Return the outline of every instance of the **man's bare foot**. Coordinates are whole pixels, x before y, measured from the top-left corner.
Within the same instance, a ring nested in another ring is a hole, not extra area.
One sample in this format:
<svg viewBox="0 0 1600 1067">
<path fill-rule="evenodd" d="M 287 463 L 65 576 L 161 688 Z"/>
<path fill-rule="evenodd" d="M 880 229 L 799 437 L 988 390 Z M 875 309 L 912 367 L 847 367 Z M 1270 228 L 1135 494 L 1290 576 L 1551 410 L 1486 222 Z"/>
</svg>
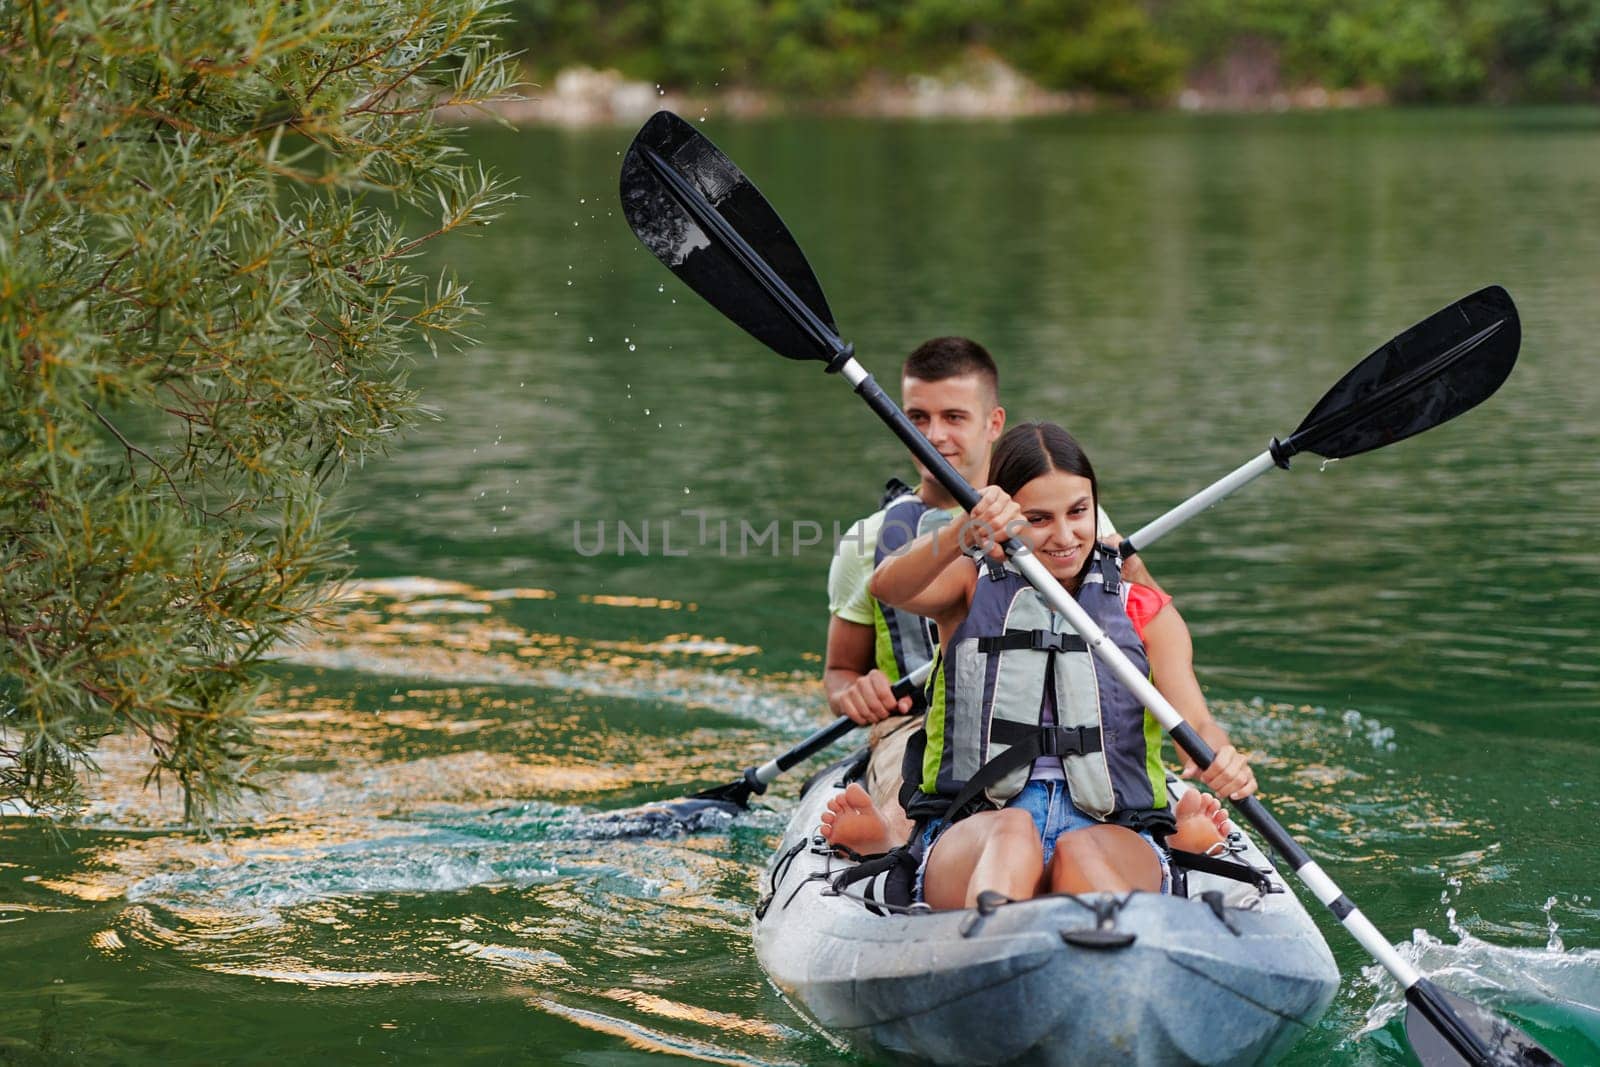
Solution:
<svg viewBox="0 0 1600 1067">
<path fill-rule="evenodd" d="M 818 832 L 833 845 L 845 847 L 863 855 L 885 852 L 902 843 L 893 839 L 887 822 L 882 814 L 874 807 L 869 795 L 859 784 L 851 783 L 843 793 L 831 799 L 822 816 Z"/>
<path fill-rule="evenodd" d="M 1179 801 L 1174 813 L 1177 821 L 1177 830 L 1167 840 L 1168 846 L 1190 852 L 1203 853 L 1224 842 L 1231 825 L 1219 801 L 1213 795 L 1190 789 Z"/>
</svg>

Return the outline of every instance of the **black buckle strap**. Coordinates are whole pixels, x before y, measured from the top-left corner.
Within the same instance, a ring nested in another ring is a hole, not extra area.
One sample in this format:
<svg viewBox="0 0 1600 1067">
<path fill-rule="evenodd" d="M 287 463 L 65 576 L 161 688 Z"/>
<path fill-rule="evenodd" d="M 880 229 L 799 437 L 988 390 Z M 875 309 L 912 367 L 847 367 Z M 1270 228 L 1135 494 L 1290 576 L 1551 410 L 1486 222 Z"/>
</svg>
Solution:
<svg viewBox="0 0 1600 1067">
<path fill-rule="evenodd" d="M 1003 635 L 978 638 L 978 651 L 987 654 L 1004 651 L 1025 650 L 1052 652 L 1087 652 L 1087 645 L 1085 639 L 1074 633 L 1057 633 L 1045 630 L 1007 630 Z"/>
<path fill-rule="evenodd" d="M 1170 807 L 1153 809 L 1132 809 L 1116 814 L 1107 820 L 1127 827 L 1139 833 L 1149 833 L 1160 841 L 1176 832 L 1176 816 Z"/>
<path fill-rule="evenodd" d="M 1220 858 L 1173 848 L 1169 848 L 1169 860 L 1175 866 L 1240 882 L 1253 885 L 1263 894 L 1269 894 L 1278 890 L 1265 872 L 1250 865 Z"/>
<path fill-rule="evenodd" d="M 963 553 L 979 568 L 986 571 L 990 581 L 1000 581 L 1006 577 L 1005 565 L 1003 561 L 996 559 L 985 550 L 977 547 L 963 549 Z"/>
<path fill-rule="evenodd" d="M 914 494 L 914 490 L 909 486 L 896 477 L 891 477 L 886 483 L 883 493 L 880 499 L 880 508 L 886 508 L 898 499 Z"/>
<path fill-rule="evenodd" d="M 970 813 L 964 809 L 990 786 L 998 782 L 1016 769 L 1027 766 L 1042 755 L 1078 755 L 1100 751 L 1103 747 L 1100 727 L 1077 727 L 1032 725 L 1003 720 L 992 723 L 990 734 L 991 741 L 1008 745 L 1006 751 L 982 765 L 947 807 L 940 819 L 950 823 Z"/>
<path fill-rule="evenodd" d="M 1101 751 L 1103 747 L 1101 727 L 1026 724 L 1002 720 L 993 723 L 990 732 L 991 741 L 1030 751 L 1029 761 L 1040 756 L 1058 756 L 1081 755 Z"/>
<path fill-rule="evenodd" d="M 1108 594 L 1120 594 L 1121 564 L 1121 558 L 1119 554 L 1101 544 L 1097 553 L 1105 589 Z"/>
<path fill-rule="evenodd" d="M 856 861 L 856 865 L 844 870 L 830 879 L 830 885 L 836 893 L 847 886 L 903 865 L 909 864 L 914 870 L 917 860 L 912 856 L 910 844 L 898 846 L 886 852 L 862 856 L 847 857 Z"/>
</svg>

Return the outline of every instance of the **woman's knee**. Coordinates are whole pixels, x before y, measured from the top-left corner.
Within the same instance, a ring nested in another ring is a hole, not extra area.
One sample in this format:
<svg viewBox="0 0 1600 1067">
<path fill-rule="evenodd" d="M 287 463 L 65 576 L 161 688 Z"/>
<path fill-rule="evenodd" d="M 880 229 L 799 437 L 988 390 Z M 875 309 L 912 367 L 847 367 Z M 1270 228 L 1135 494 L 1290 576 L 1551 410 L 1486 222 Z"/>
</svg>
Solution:
<svg viewBox="0 0 1600 1067">
<path fill-rule="evenodd" d="M 1049 871 L 1050 883 L 1055 891 L 1074 892 L 1146 890 L 1159 892 L 1162 882 L 1161 864 L 1151 846 L 1136 833 L 1124 827 L 1104 825 L 1071 832 L 1058 838 Z"/>
<path fill-rule="evenodd" d="M 986 851 L 1002 853 L 1008 860 L 1019 863 L 1032 863 L 1042 872 L 1043 866 L 1043 848 L 1034 819 L 1025 811 L 1014 809 L 1004 809 L 993 813 L 992 824 L 987 835 Z"/>
</svg>

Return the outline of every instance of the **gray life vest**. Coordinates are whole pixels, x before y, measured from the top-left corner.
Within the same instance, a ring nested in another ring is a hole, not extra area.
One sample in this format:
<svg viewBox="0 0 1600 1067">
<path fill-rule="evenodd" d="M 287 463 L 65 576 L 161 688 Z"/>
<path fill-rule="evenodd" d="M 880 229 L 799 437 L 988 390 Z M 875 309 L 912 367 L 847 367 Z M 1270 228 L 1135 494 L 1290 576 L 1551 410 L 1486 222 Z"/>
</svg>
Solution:
<svg viewBox="0 0 1600 1067">
<path fill-rule="evenodd" d="M 932 689 L 920 770 L 920 792 L 932 798 L 958 798 L 950 807 L 952 816 L 980 794 L 998 807 L 1022 790 L 1037 755 L 1060 755 L 1073 804 L 1098 820 L 1134 825 L 1167 807 L 1165 775 L 1160 756 L 1163 730 L 1141 701 L 1089 652 L 1085 643 L 1009 563 L 980 572 L 967 617 L 949 640 L 945 661 Z M 1116 552 L 1097 546 L 1075 599 L 1137 667 L 1148 674 L 1148 658 L 1126 611 L 1127 585 L 1120 577 L 1121 562 Z M 1053 687 L 1055 726 L 1041 725 L 1047 683 Z"/>
<path fill-rule="evenodd" d="M 892 680 L 900 679 L 934 659 L 938 646 L 936 630 L 931 620 L 881 603 L 873 598 L 874 637 L 874 665 Z M 919 537 L 948 523 L 951 517 L 947 511 L 929 506 L 911 490 L 894 482 L 890 483 L 903 491 L 887 502 L 874 555 L 875 567 Z"/>
</svg>

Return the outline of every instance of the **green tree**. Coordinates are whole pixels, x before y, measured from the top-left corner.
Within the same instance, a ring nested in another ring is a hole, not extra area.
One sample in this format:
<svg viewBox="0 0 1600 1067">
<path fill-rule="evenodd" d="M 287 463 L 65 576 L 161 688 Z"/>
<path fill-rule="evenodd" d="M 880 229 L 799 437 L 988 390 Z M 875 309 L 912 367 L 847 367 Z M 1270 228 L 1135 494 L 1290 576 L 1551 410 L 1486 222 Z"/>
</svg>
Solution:
<svg viewBox="0 0 1600 1067">
<path fill-rule="evenodd" d="M 1480 94 L 1486 73 L 1481 57 L 1474 53 L 1459 6 L 1446 0 L 1417 0 L 1397 5 L 1385 0 L 1366 0 L 1335 11 L 1328 23 L 1327 41 L 1336 80 L 1342 84 L 1380 84 L 1400 100 L 1441 100 L 1470 98 Z"/>
<path fill-rule="evenodd" d="M 665 0 L 663 7 L 663 36 L 660 54 L 662 77 L 672 83 L 699 91 L 709 91 L 715 84 L 740 84 L 749 81 L 749 70 L 756 58 L 765 51 L 765 18 L 759 0 Z"/>
<path fill-rule="evenodd" d="M 1183 49 L 1161 38 L 1143 8 L 1130 0 L 1020 0 L 1006 16 L 1009 26 L 1001 51 L 1048 88 L 1090 90 L 1141 100 L 1157 100 L 1173 92 L 1188 57 Z"/>
<path fill-rule="evenodd" d="M 633 76 L 657 78 L 664 76 L 659 55 L 664 15 L 660 2 L 640 3 L 635 0 L 507 0 L 505 11 L 510 22 L 503 35 L 511 43 L 531 50 L 526 59 L 529 69 L 543 79 L 573 65 L 617 66 Z"/>
<path fill-rule="evenodd" d="M 1475 36 L 1489 60 L 1498 95 L 1537 100 L 1592 100 L 1600 73 L 1600 0 L 1480 0 L 1472 7 Z"/>
<path fill-rule="evenodd" d="M 99 738 L 130 730 L 148 741 L 151 777 L 180 783 L 192 818 L 252 784 L 263 750 L 250 714 L 264 656 L 322 609 L 345 551 L 323 501 L 345 471 L 385 446 L 418 412 L 405 372 L 415 340 L 455 336 L 471 309 L 457 279 L 421 275 L 414 256 L 430 237 L 488 222 L 505 196 L 496 179 L 457 156 L 434 109 L 483 102 L 508 88 L 514 69 L 494 40 L 494 0 L 299 0 L 121 0 L 32 1 L 0 7 L 0 794 L 46 809 L 70 810 Z"/>
</svg>

